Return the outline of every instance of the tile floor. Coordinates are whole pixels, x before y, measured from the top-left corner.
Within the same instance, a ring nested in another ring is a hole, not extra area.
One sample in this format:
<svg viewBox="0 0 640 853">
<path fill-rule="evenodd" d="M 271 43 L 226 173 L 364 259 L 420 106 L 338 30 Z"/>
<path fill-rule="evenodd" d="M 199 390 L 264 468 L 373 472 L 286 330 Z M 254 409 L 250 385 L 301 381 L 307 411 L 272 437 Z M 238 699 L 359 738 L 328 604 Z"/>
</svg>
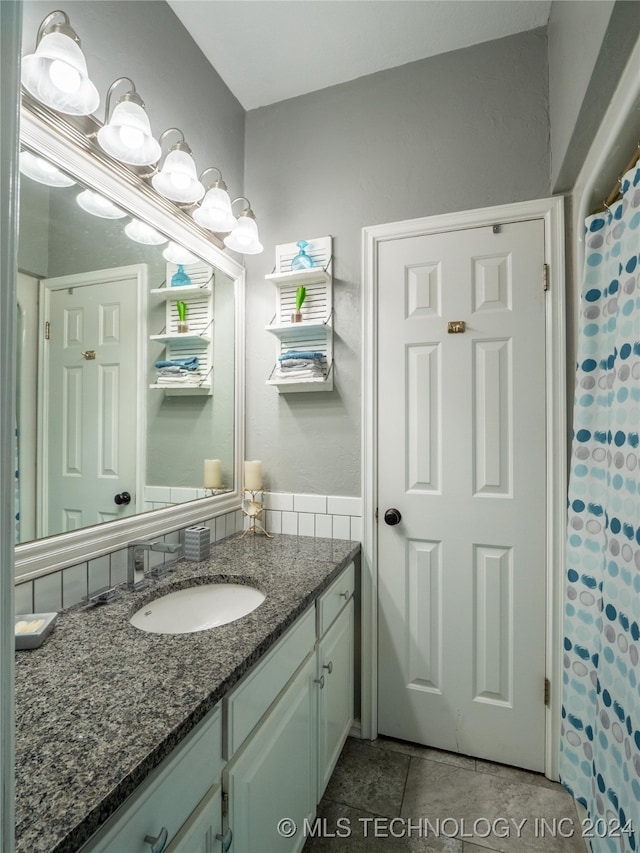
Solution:
<svg viewBox="0 0 640 853">
<path fill-rule="evenodd" d="M 320 821 L 314 825 L 315 836 L 307 839 L 303 853 L 491 853 L 588 853 L 573 800 L 560 786 L 535 773 L 385 738 L 370 742 L 348 739 L 318 810 Z"/>
</svg>

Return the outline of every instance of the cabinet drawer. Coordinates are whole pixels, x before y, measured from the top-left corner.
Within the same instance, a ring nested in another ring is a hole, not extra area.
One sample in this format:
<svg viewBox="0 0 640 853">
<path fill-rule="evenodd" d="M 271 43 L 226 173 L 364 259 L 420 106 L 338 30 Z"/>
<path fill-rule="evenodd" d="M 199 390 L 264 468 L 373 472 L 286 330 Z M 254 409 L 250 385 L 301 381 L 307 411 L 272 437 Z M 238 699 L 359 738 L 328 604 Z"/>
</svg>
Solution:
<svg viewBox="0 0 640 853">
<path fill-rule="evenodd" d="M 113 816 L 89 841 L 83 849 L 83 853 L 149 853 L 150 847 L 143 839 L 148 835 L 156 837 L 163 827 L 167 829 L 169 842 L 173 839 L 194 809 L 220 775 L 223 764 L 221 756 L 221 738 L 222 730 L 220 709 L 216 708 L 196 727 L 174 751 L 142 784 L 127 800 Z"/>
<path fill-rule="evenodd" d="M 322 637 L 349 599 L 353 597 L 355 586 L 355 568 L 352 562 L 332 583 L 317 600 L 318 620 L 318 636 Z"/>
<path fill-rule="evenodd" d="M 276 645 L 242 681 L 238 687 L 225 699 L 226 705 L 227 740 L 224 756 L 230 759 L 254 728 L 315 645 L 315 612 L 312 606 L 294 625 Z"/>
</svg>

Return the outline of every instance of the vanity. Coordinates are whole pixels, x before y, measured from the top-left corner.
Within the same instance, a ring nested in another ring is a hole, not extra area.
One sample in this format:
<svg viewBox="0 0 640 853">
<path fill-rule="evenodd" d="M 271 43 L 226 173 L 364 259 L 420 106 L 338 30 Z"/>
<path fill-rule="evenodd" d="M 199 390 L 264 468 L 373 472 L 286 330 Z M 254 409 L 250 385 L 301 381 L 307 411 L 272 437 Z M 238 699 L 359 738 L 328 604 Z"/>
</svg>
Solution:
<svg viewBox="0 0 640 853">
<path fill-rule="evenodd" d="M 77 606 L 60 614 L 54 632 L 40 649 L 16 654 L 16 781 L 17 853 L 99 853 L 147 853 L 154 851 L 264 853 L 302 850 L 305 820 L 311 821 L 353 721 L 354 596 L 359 545 L 353 542 L 279 535 L 271 539 L 237 535 L 214 544 L 207 562 L 179 561 L 175 571 L 138 593 L 121 588 L 114 603 L 96 606 Z M 265 593 L 264 603 L 236 622 L 191 634 L 151 634 L 131 626 L 130 615 L 152 599 L 183 587 L 214 582 L 231 582 L 250 585 Z"/>
</svg>

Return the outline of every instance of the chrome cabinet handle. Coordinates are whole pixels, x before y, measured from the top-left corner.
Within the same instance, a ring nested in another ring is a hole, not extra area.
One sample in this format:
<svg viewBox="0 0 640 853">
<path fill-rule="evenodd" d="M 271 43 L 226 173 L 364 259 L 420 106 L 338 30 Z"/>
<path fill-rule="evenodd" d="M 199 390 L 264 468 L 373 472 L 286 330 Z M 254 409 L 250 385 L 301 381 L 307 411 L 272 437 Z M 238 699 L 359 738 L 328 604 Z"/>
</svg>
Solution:
<svg viewBox="0 0 640 853">
<path fill-rule="evenodd" d="M 168 837 L 168 832 L 166 828 L 162 827 L 158 836 L 154 837 L 150 835 L 145 835 L 144 841 L 151 846 L 151 853 L 162 853 L 167 843 Z"/>
<path fill-rule="evenodd" d="M 328 664 L 323 664 L 323 668 L 328 670 L 328 673 L 331 674 L 333 670 L 333 664 L 330 660 Z"/>
<path fill-rule="evenodd" d="M 320 689 L 324 688 L 325 679 L 324 675 L 322 675 L 318 678 L 314 679 L 314 683 L 318 683 L 320 685 Z"/>
<path fill-rule="evenodd" d="M 345 591 L 339 594 L 339 596 L 344 598 L 346 602 L 347 599 L 348 600 L 351 594 L 352 593 L 348 590 Z"/>
<path fill-rule="evenodd" d="M 231 845 L 233 838 L 233 834 L 231 828 L 228 828 L 224 835 L 220 833 L 216 834 L 216 840 L 221 841 L 221 849 L 222 853 L 227 853 Z"/>
</svg>

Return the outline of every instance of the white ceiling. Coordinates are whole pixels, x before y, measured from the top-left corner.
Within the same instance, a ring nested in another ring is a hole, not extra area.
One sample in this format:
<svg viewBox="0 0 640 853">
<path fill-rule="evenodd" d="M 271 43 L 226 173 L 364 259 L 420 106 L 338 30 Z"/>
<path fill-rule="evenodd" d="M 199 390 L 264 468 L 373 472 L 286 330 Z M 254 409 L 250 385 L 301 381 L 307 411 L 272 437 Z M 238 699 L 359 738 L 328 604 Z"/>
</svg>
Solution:
<svg viewBox="0 0 640 853">
<path fill-rule="evenodd" d="M 380 70 L 546 25 L 552 0 L 168 0 L 169 4 L 213 66 L 244 107 L 248 110 L 354 79 Z"/>
</svg>

